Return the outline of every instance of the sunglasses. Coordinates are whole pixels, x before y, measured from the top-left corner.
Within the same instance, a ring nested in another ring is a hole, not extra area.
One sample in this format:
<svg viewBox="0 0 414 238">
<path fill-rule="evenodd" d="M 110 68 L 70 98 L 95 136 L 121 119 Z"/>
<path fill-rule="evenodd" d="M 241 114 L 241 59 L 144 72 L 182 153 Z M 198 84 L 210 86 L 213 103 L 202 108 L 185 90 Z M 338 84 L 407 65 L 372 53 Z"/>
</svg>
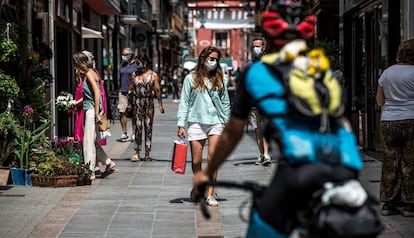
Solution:
<svg viewBox="0 0 414 238">
<path fill-rule="evenodd" d="M 209 61 L 217 61 L 218 63 L 219 58 L 212 57 L 208 56 L 207 59 Z"/>
</svg>

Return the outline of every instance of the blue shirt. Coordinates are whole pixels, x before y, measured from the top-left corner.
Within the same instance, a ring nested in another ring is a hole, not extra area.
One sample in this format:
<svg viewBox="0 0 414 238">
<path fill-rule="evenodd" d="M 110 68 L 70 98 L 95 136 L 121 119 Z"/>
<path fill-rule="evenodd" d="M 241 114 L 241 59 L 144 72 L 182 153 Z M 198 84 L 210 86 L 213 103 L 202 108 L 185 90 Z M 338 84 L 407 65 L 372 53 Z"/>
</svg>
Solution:
<svg viewBox="0 0 414 238">
<path fill-rule="evenodd" d="M 134 60 L 129 65 L 127 62 L 122 64 L 120 70 L 120 91 L 123 93 L 127 93 L 129 89 L 131 77 L 132 73 L 136 72 L 137 68 Z"/>
</svg>

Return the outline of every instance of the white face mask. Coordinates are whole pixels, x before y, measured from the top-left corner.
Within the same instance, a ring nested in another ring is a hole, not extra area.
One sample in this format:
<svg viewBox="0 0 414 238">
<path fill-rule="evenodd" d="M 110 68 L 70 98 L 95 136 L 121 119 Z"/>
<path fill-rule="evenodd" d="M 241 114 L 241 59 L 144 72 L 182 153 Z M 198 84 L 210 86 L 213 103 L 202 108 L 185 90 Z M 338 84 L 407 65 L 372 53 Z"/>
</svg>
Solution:
<svg viewBox="0 0 414 238">
<path fill-rule="evenodd" d="M 260 57 L 262 54 L 262 48 L 260 47 L 255 46 L 254 48 L 253 46 L 253 52 L 256 57 Z"/>
<path fill-rule="evenodd" d="M 123 62 L 126 62 L 128 60 L 127 56 L 123 55 L 122 54 L 121 58 Z"/>
<path fill-rule="evenodd" d="M 211 71 L 215 69 L 217 65 L 217 61 L 206 61 L 205 65 L 208 71 Z"/>
</svg>

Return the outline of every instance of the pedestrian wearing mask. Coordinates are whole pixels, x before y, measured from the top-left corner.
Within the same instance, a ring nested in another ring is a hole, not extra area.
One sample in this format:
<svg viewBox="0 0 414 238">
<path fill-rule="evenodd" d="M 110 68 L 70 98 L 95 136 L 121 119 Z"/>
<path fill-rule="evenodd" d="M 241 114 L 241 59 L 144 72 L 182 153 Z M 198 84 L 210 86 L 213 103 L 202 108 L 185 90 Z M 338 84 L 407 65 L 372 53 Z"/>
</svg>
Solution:
<svg viewBox="0 0 414 238">
<path fill-rule="evenodd" d="M 269 154 L 269 144 L 263 136 L 262 133 L 262 119 L 256 107 L 252 107 L 249 117 L 250 126 L 251 124 L 255 131 L 257 145 L 260 153 L 255 164 L 260 165 L 267 166 L 271 164 L 271 158 Z M 259 60 L 264 55 L 265 47 L 265 42 L 263 38 L 255 38 L 252 42 L 253 49 L 252 50 L 253 55 L 253 59 L 246 64 L 245 71 L 247 71 L 250 66 L 255 62 Z"/>
<path fill-rule="evenodd" d="M 122 63 L 120 69 L 119 91 L 118 98 L 118 110 L 119 110 L 121 126 L 122 130 L 122 134 L 118 141 L 125 142 L 129 140 L 127 132 L 127 117 L 126 114 L 128 109 L 128 111 L 132 110 L 131 106 L 128 101 L 129 88 L 131 81 L 132 75 L 136 70 L 136 65 L 134 59 L 134 54 L 131 48 L 124 48 L 121 55 Z M 135 128 L 135 123 L 132 119 L 132 134 L 131 139 L 133 142 L 134 138 Z"/>
<path fill-rule="evenodd" d="M 208 139 L 208 150 L 207 161 L 209 162 L 218 140 L 228 119 L 230 111 L 230 101 L 226 85 L 223 80 L 223 73 L 219 64 L 222 55 L 220 50 L 212 45 L 202 50 L 199 56 L 196 69 L 184 78 L 182 91 L 177 115 L 178 137 L 185 138 L 185 122 L 188 121 L 187 135 L 191 150 L 192 164 L 192 168 L 193 174 L 201 171 L 202 167 L 202 156 L 204 147 Z M 214 191 L 213 187 L 209 187 L 207 193 L 207 205 L 214 206 L 218 206 L 218 202 L 214 196 Z M 196 200 L 193 193 L 194 188 L 189 196 L 192 201 Z M 215 173 L 213 180 L 218 176 Z"/>
<path fill-rule="evenodd" d="M 152 133 L 154 117 L 154 97 L 158 98 L 159 112 L 164 113 L 164 109 L 162 103 L 161 92 L 158 74 L 150 69 L 151 64 L 149 58 L 146 56 L 138 56 L 136 62 L 136 71 L 133 75 L 133 79 L 131 82 L 129 91 L 134 94 L 133 107 L 133 117 L 136 118 L 135 133 L 135 139 L 136 143 L 135 148 L 136 153 L 129 159 L 133 162 L 140 161 L 140 152 L 142 149 L 142 135 L 144 131 L 145 154 L 144 161 L 151 161 L 150 153 L 152 142 Z"/>
</svg>

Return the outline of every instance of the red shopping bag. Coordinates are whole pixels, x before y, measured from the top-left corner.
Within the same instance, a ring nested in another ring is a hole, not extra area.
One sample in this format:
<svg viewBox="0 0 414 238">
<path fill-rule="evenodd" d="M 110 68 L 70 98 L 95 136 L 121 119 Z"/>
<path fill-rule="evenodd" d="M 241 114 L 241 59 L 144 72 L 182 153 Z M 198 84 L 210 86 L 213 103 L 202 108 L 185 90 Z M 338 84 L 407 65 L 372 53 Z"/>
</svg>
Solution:
<svg viewBox="0 0 414 238">
<path fill-rule="evenodd" d="M 187 153 L 187 149 L 188 145 L 183 141 L 179 140 L 175 140 L 174 142 L 174 146 L 172 158 L 172 169 L 174 173 L 179 174 L 183 174 L 185 173 L 186 161 Z"/>
</svg>

